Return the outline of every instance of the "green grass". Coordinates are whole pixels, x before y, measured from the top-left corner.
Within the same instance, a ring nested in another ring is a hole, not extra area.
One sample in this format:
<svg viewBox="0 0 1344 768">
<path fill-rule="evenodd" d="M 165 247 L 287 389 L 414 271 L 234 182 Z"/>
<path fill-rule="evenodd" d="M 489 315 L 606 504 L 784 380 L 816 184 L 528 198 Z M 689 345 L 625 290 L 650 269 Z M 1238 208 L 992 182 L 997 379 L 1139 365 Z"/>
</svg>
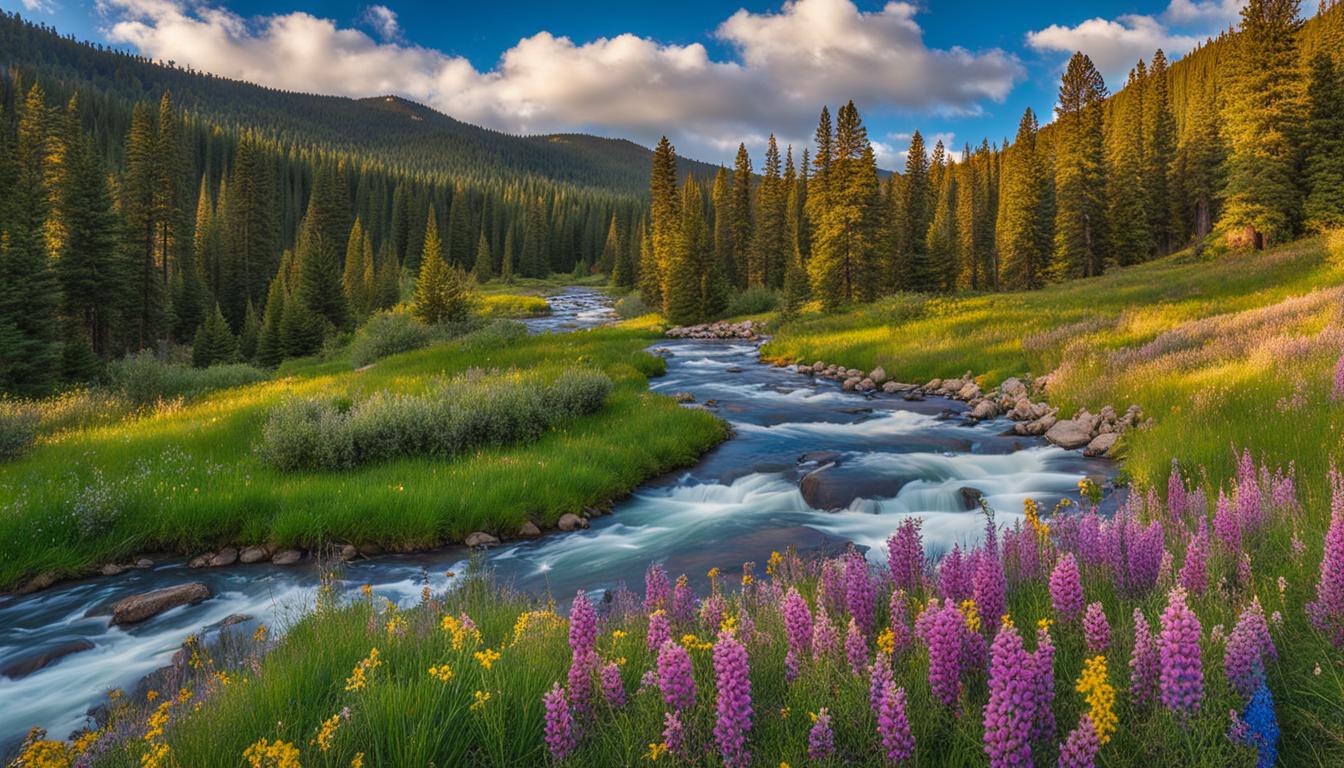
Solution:
<svg viewBox="0 0 1344 768">
<path fill-rule="evenodd" d="M 599 274 L 576 278 L 569 274 L 557 273 L 544 278 L 532 278 L 516 276 L 509 282 L 503 282 L 497 277 L 477 287 L 478 292 L 484 297 L 492 294 L 546 296 L 572 286 L 580 286 L 605 289 L 609 283 L 607 276 Z"/>
<path fill-rule="evenodd" d="M 550 313 L 549 303 L 542 296 L 507 294 L 481 294 L 477 306 L 477 315 L 488 318 L 511 318 L 544 316 Z"/>
<path fill-rule="evenodd" d="M 68 430 L 43 439 L 20 460 L 0 467 L 0 540 L 0 588 L 37 572 L 72 574 L 143 551 L 196 552 L 226 544 L 268 543 L 279 546 L 313 546 L 330 540 L 419 548 L 455 541 L 475 529 L 512 535 L 527 518 L 548 526 L 561 515 L 617 497 L 652 476 L 689 463 L 727 435 L 724 424 L 708 414 L 678 407 L 671 399 L 648 393 L 646 377 L 662 372 L 662 360 L 642 352 L 651 334 L 631 329 L 605 329 L 575 334 L 513 337 L 507 344 L 474 345 L 471 337 L 383 359 L 367 371 L 353 372 L 347 359 L 288 361 L 274 380 L 223 391 L 115 424 Z M 576 365 L 596 367 L 612 378 L 616 388 L 601 413 L 574 421 L 525 446 L 479 450 L 451 461 L 406 458 L 348 472 L 284 474 L 267 466 L 254 451 L 270 409 L 287 396 L 364 396 L 382 390 L 420 394 L 433 378 L 474 368 L 509 369 L 546 376 Z"/>
<path fill-rule="evenodd" d="M 1139 404 L 1156 422 L 1153 428 L 1128 434 L 1122 444 L 1128 474 L 1141 483 L 1163 485 L 1173 457 L 1186 466 L 1205 466 L 1214 482 L 1229 477 L 1234 467 L 1231 446 L 1246 447 L 1277 464 L 1296 460 L 1300 475 L 1320 480 L 1341 443 L 1341 408 L 1329 400 L 1333 367 L 1344 348 L 1344 266 L 1327 258 L 1321 240 L 1313 237 L 1269 253 L 1229 253 L 1201 258 L 1186 252 L 1154 262 L 1032 292 L 945 297 L 902 295 L 834 314 L 807 314 L 779 328 L 763 354 L 777 359 L 834 362 L 866 370 L 880 364 L 893 378 L 919 383 L 935 377 L 961 376 L 968 369 L 992 385 L 1009 376 L 1052 374 L 1047 399 L 1070 415 L 1079 407 Z"/>
</svg>

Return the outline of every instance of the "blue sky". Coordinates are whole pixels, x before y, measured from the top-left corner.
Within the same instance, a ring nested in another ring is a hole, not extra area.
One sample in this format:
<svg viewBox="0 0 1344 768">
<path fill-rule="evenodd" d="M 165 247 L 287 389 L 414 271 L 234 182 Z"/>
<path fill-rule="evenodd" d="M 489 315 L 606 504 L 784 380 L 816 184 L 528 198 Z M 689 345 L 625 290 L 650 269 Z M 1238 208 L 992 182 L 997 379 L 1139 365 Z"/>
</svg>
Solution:
<svg viewBox="0 0 1344 768">
<path fill-rule="evenodd" d="M 1118 86 L 1132 63 L 1162 46 L 1173 59 L 1235 21 L 1242 0 L 1141 0 L 1054 4 L 1036 3 L 845 0 L 717 2 L 464 2 L 258 0 L 0 0 L 0 6 L 52 24 L 61 32 L 280 88 L 354 96 L 398 93 L 462 119 L 511 132 L 585 131 L 650 143 L 666 132 L 683 154 L 710 161 L 728 161 L 740 140 L 759 158 L 768 133 L 797 144 L 809 137 L 821 104 L 856 99 L 885 167 L 899 166 L 911 129 L 956 145 L 1012 135 L 1024 107 L 1048 117 L 1062 65 L 1071 50 L 1080 49 L 1095 59 L 1110 84 Z"/>
</svg>

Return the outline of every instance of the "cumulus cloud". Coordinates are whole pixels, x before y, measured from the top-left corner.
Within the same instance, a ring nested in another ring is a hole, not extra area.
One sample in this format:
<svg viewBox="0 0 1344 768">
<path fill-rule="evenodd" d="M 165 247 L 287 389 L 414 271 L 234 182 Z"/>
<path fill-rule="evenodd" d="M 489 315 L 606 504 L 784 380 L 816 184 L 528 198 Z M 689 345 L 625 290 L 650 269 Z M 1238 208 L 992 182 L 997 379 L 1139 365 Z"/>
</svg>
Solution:
<svg viewBox="0 0 1344 768">
<path fill-rule="evenodd" d="M 52 14 L 60 7 L 52 0 L 21 0 L 23 7 L 30 12 L 36 13 L 38 12 Z"/>
<path fill-rule="evenodd" d="M 1165 20 L 1174 25 L 1200 25 L 1216 27 L 1224 27 L 1235 24 L 1239 18 L 1241 10 L 1247 4 L 1247 0 L 1172 0 L 1162 16 Z"/>
<path fill-rule="evenodd" d="M 372 5 L 365 9 L 362 19 L 365 23 L 372 27 L 384 41 L 395 41 L 401 39 L 401 32 L 396 12 L 384 5 Z"/>
<path fill-rule="evenodd" d="M 541 30 L 505 51 L 493 68 L 480 72 L 467 59 L 388 38 L 387 28 L 397 29 L 395 12 L 374 5 L 364 19 L 383 38 L 380 42 L 359 29 L 341 28 L 333 21 L 297 11 L 248 20 L 224 8 L 187 0 L 99 0 L 110 25 L 104 31 L 111 40 L 133 46 L 145 55 L 279 88 L 356 97 L 393 93 L 426 103 L 456 117 L 495 128 L 520 133 L 590 130 L 652 143 L 663 132 L 673 133 L 680 150 L 723 159 L 743 139 L 762 138 L 772 130 L 783 136 L 808 136 L 820 105 L 854 99 L 861 109 L 929 114 L 976 114 L 985 101 L 1002 101 L 1025 73 L 1017 58 L 1001 50 L 934 49 L 925 44 L 913 4 L 892 1 L 876 11 L 861 12 L 851 0 L 792 0 L 773 13 L 736 12 L 713 32 L 736 53 L 727 59 L 713 59 L 703 44 L 666 44 L 628 33 L 579 43 Z"/>
</svg>

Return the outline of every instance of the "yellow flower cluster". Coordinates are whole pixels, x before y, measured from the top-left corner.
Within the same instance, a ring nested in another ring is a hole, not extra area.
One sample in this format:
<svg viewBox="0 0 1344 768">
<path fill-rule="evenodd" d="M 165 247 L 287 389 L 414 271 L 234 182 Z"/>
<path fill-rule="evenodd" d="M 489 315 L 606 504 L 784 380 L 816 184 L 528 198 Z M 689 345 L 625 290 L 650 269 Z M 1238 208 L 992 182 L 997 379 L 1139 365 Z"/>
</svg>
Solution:
<svg viewBox="0 0 1344 768">
<path fill-rule="evenodd" d="M 624 630 L 618 629 L 614 629 L 611 634 L 614 640 L 618 640 L 622 639 L 628 635 Z"/>
<path fill-rule="evenodd" d="M 147 720 L 147 729 L 144 735 L 144 740 L 150 742 L 156 741 L 163 736 L 165 727 L 169 718 L 168 710 L 171 705 L 172 701 L 165 701 L 159 705 L 155 711 L 151 714 Z"/>
<path fill-rule="evenodd" d="M 1095 727 L 1099 743 L 1105 745 L 1117 727 L 1118 719 L 1114 712 L 1116 693 L 1115 688 L 1109 683 L 1106 657 L 1102 654 L 1086 660 L 1083 671 L 1077 682 L 1076 690 L 1085 695 L 1085 699 L 1090 708 L 1089 714 Z"/>
<path fill-rule="evenodd" d="M 721 632 L 735 633 L 737 624 L 737 620 L 734 616 L 726 614 L 721 620 L 719 628 Z"/>
<path fill-rule="evenodd" d="M 405 636 L 407 627 L 406 619 L 399 613 L 393 613 L 385 624 L 385 628 L 387 635 L 391 638 Z"/>
<path fill-rule="evenodd" d="M 968 599 L 961 601 L 960 610 L 964 618 L 967 629 L 975 634 L 981 631 L 981 619 L 978 612 L 978 607 L 973 599 Z"/>
<path fill-rule="evenodd" d="M 442 682 L 448 682 L 453 677 L 454 673 L 451 667 L 447 663 L 435 666 L 430 666 L 428 670 L 430 676 Z"/>
<path fill-rule="evenodd" d="M 474 652 L 474 658 L 487 670 L 492 669 L 494 662 L 498 661 L 501 655 L 499 652 L 489 648 L 487 648 L 482 651 Z"/>
<path fill-rule="evenodd" d="M 655 762 L 664 754 L 668 751 L 668 745 L 663 741 L 658 743 L 649 743 L 647 752 L 644 757 L 651 762 Z"/>
<path fill-rule="evenodd" d="M 265 642 L 267 638 L 267 627 L 263 624 L 259 624 L 252 636 L 253 641 L 259 644 Z"/>
<path fill-rule="evenodd" d="M 890 655 L 894 653 L 894 649 L 895 637 L 892 628 L 888 627 L 881 632 L 877 638 L 877 647 L 880 652 Z"/>
<path fill-rule="evenodd" d="M 167 765 L 170 754 L 170 748 L 166 743 L 162 742 L 152 743 L 145 753 L 142 754 L 140 764 L 142 768 L 162 768 Z"/>
<path fill-rule="evenodd" d="M 301 768 L 299 760 L 300 754 L 298 749 L 291 744 L 281 740 L 270 742 L 266 738 L 262 738 L 247 748 L 244 752 L 243 757 L 251 768 Z"/>
<path fill-rule="evenodd" d="M 340 714 L 335 714 L 323 722 L 318 732 L 315 740 L 319 750 L 325 753 L 330 749 L 334 740 L 340 721 Z"/>
<path fill-rule="evenodd" d="M 555 613 L 553 607 L 548 606 L 545 610 L 526 611 L 520 614 L 515 621 L 512 634 L 512 644 L 516 644 L 531 636 L 535 632 L 544 632 L 554 629 L 562 628 L 567 626 L 567 620 Z"/>
<path fill-rule="evenodd" d="M 81 755 L 98 736 L 98 731 L 89 732 L 69 746 L 60 741 L 46 739 L 46 731 L 35 727 L 28 734 L 22 746 L 20 753 L 11 765 L 21 768 L 70 768 L 74 760 Z"/>
<path fill-rule="evenodd" d="M 1041 520 L 1039 513 L 1039 506 L 1035 499 L 1029 497 L 1024 500 L 1024 514 L 1027 520 L 1042 542 L 1047 541 L 1049 534 L 1049 525 Z"/>
<path fill-rule="evenodd" d="M 681 638 L 681 645 L 689 650 L 712 650 L 713 644 L 706 641 L 702 641 L 694 634 L 687 633 Z"/>
<path fill-rule="evenodd" d="M 474 701 L 470 706 L 470 710 L 474 712 L 480 711 L 491 699 L 491 693 L 486 691 L 476 690 L 473 694 Z"/>
<path fill-rule="evenodd" d="M 772 552 L 767 562 L 766 571 L 767 575 L 773 575 L 776 571 L 783 561 L 783 556 L 777 551 L 772 551 Z"/>
<path fill-rule="evenodd" d="M 365 688 L 373 671 L 381 665 L 378 648 L 374 647 L 370 651 L 369 655 L 358 663 L 354 669 L 351 676 L 347 678 L 345 689 L 348 692 L 361 690 Z"/>
<path fill-rule="evenodd" d="M 480 642 L 480 635 L 478 630 L 469 626 L 453 615 L 445 615 L 441 621 L 441 628 L 452 637 L 452 645 L 454 650 L 460 650 L 468 640 Z"/>
<path fill-rule="evenodd" d="M 350 768 L 363 768 L 364 764 L 363 757 L 364 759 L 364 752 L 359 752 L 354 757 L 351 762 Z"/>
</svg>

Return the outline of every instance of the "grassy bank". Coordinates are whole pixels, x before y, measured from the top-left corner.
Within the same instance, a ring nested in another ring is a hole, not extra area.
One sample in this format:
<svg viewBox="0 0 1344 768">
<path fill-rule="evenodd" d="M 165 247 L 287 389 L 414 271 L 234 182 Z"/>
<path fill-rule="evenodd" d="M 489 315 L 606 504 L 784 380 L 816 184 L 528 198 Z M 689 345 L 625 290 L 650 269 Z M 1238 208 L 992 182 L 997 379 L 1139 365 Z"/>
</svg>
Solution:
<svg viewBox="0 0 1344 768">
<path fill-rule="evenodd" d="M 722 423 L 706 413 L 686 410 L 646 390 L 646 377 L 662 371 L 662 361 L 643 352 L 651 334 L 631 329 L 607 329 L 555 336 L 477 335 L 380 360 L 366 371 L 352 371 L 348 359 L 288 362 L 271 381 L 221 391 L 111 424 L 71 429 L 41 439 L 24 457 L 0 469 L 0 537 L 8 543 L 0 553 L 0 588 L 39 571 L 71 574 L 143 551 L 196 552 L 227 544 L 267 543 L 278 546 L 312 546 L 332 540 L 419 548 L 454 541 L 474 530 L 513 535 L 528 518 L 547 526 L 563 514 L 619 496 L 651 476 L 691 462 L 726 435 Z M 264 463 L 256 451 L 268 414 L 286 398 L 318 396 L 357 399 L 382 391 L 419 394 L 435 379 L 472 369 L 514 369 L 529 380 L 545 380 L 578 365 L 602 370 L 616 385 L 600 413 L 570 421 L 529 445 L 479 450 L 447 461 L 421 457 L 394 460 L 344 472 L 281 473 Z"/>
<path fill-rule="evenodd" d="M 1278 464 L 1295 461 L 1304 477 L 1324 478 L 1330 455 L 1339 451 L 1344 409 L 1331 401 L 1334 367 L 1344 348 L 1344 261 L 1329 259 L 1321 240 L 1312 237 L 1268 253 L 1180 254 L 1158 261 L 1032 292 L 949 297 L 899 296 L 845 312 L 805 315 L 780 327 L 764 353 L 776 359 L 835 362 L 867 370 L 879 364 L 894 378 L 919 383 L 935 377 L 959 376 L 968 369 L 993 384 L 1009 376 L 1051 374 L 1047 399 L 1070 415 L 1079 407 L 1138 404 L 1157 421 L 1152 429 L 1133 432 L 1122 442 L 1128 472 L 1142 484 L 1164 484 L 1171 459 L 1206 468 L 1215 482 L 1229 477 L 1234 468 L 1233 445 L 1246 447 Z"/>
</svg>

